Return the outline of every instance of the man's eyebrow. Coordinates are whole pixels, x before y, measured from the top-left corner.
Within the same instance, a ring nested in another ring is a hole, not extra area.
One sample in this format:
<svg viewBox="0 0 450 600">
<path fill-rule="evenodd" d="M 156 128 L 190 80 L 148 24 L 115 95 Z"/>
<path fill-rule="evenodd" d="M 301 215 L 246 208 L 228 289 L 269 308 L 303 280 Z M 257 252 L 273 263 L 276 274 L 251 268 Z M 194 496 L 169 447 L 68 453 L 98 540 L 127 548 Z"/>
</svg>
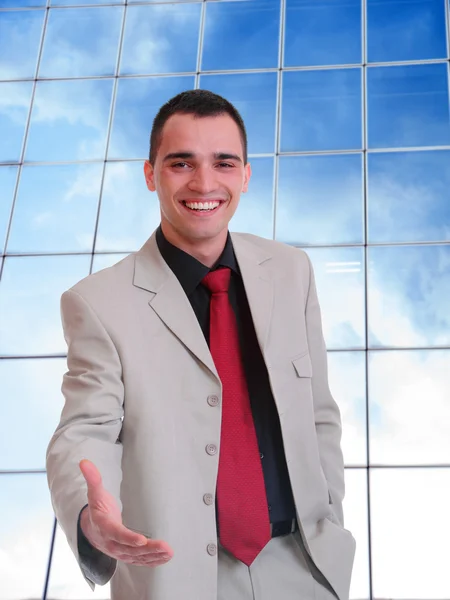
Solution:
<svg viewBox="0 0 450 600">
<path fill-rule="evenodd" d="M 241 158 L 237 155 L 232 153 L 221 152 L 219 153 L 215 153 L 213 157 L 217 160 L 234 160 L 238 162 L 243 162 Z"/>
<path fill-rule="evenodd" d="M 186 160 L 194 158 L 195 154 L 192 152 L 184 151 L 179 151 L 177 152 L 169 153 L 164 157 L 163 161 L 171 160 L 176 159 Z"/>
</svg>

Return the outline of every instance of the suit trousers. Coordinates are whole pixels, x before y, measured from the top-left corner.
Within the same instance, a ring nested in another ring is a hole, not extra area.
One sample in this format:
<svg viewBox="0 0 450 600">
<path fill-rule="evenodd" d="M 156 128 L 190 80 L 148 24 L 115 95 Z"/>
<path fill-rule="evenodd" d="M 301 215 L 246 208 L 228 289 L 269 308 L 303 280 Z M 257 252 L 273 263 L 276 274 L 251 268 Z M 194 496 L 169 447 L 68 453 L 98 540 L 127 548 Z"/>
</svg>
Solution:
<svg viewBox="0 0 450 600">
<path fill-rule="evenodd" d="M 218 600 L 337 600 L 337 596 L 328 582 L 312 561 L 305 549 L 300 535 L 298 531 L 293 534 L 272 538 L 269 542 L 249 567 L 235 558 L 219 544 L 218 559 Z"/>
</svg>

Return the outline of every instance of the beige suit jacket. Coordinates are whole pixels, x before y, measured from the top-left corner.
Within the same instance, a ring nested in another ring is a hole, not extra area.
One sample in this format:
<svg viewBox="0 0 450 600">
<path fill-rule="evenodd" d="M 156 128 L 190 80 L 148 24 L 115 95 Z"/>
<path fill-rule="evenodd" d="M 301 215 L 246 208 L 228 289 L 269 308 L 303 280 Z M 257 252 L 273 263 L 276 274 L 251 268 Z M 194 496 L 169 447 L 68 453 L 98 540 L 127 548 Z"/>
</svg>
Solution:
<svg viewBox="0 0 450 600">
<path fill-rule="evenodd" d="M 88 277 L 63 294 L 61 303 L 63 325 L 68 348 L 68 370 L 61 386 L 66 401 L 59 425 L 49 445 L 47 456 L 48 479 L 56 516 L 78 561 L 77 520 L 81 509 L 87 502 L 86 486 L 77 465 L 83 457 L 92 460 L 102 472 L 105 486 L 121 505 L 125 525 L 148 536 L 167 541 L 174 550 L 174 557 L 168 564 L 154 569 L 129 566 L 106 558 L 97 565 L 80 565 L 91 584 L 111 581 L 112 598 L 119 600 L 212 600 L 217 597 L 217 556 L 211 551 L 217 543 L 215 507 L 204 503 L 203 494 L 215 494 L 219 454 L 211 456 L 204 450 L 208 444 L 220 445 L 221 405 L 210 406 L 208 396 L 222 396 L 221 384 L 202 331 L 183 289 L 159 253 L 154 233 L 141 250 L 113 266 Z M 277 407 L 302 538 L 315 564 L 334 588 L 340 600 L 348 599 L 355 544 L 352 534 L 343 527 L 344 468 L 340 445 L 341 427 L 339 410 L 328 389 L 326 350 L 322 334 L 321 317 L 311 264 L 306 254 L 298 249 L 247 234 L 232 234 L 232 240 Z"/>
</svg>

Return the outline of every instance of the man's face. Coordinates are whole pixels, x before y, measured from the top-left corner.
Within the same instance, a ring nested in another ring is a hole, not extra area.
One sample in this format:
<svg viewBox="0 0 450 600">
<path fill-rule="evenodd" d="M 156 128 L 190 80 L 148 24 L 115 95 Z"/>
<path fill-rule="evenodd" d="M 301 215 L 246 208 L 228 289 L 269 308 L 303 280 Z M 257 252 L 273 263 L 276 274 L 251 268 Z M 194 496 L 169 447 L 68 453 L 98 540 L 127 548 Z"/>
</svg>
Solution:
<svg viewBox="0 0 450 600">
<path fill-rule="evenodd" d="M 163 230 L 166 235 L 193 243 L 223 235 L 227 230 L 228 224 L 238 205 L 241 192 L 247 191 L 248 183 L 251 173 L 250 164 L 244 165 L 243 150 L 239 128 L 229 115 L 196 118 L 189 114 L 174 114 L 164 125 L 161 142 L 154 166 L 147 162 L 145 164 L 146 183 L 150 191 L 156 191 L 159 197 Z"/>
</svg>

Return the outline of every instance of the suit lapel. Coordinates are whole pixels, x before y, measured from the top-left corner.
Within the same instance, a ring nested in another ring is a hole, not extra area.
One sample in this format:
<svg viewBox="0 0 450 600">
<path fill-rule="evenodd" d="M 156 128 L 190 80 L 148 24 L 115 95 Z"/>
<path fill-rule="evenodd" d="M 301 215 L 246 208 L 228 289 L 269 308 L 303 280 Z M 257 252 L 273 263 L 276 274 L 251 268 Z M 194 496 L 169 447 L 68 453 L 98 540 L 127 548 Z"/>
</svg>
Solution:
<svg viewBox="0 0 450 600">
<path fill-rule="evenodd" d="M 272 257 L 257 246 L 238 234 L 232 234 L 233 245 L 241 273 L 259 345 L 264 357 L 265 355 L 273 305 L 273 282 L 267 268 L 267 263 Z"/>
<path fill-rule="evenodd" d="M 180 283 L 162 257 L 157 246 L 154 233 L 152 236 L 136 255 L 133 285 L 153 293 L 149 301 L 150 306 L 170 330 L 186 347 L 193 354 L 218 378 L 218 375 L 212 357 L 200 326 L 190 303 Z"/>
</svg>

